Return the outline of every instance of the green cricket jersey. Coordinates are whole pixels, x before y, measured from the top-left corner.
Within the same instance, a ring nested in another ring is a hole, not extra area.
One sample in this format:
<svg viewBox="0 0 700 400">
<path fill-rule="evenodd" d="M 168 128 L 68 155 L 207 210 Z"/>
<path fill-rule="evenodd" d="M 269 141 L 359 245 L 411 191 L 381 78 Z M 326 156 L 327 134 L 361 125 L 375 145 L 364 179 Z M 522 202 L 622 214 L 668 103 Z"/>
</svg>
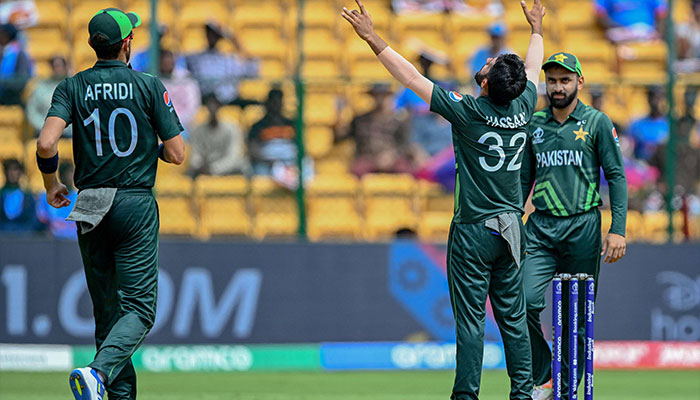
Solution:
<svg viewBox="0 0 700 400">
<path fill-rule="evenodd" d="M 150 187 L 154 186 L 158 157 L 158 139 L 165 141 L 179 135 L 183 130 L 165 87 L 156 77 L 132 70 L 120 60 L 99 61 L 92 67 L 62 81 L 55 90 L 48 116 L 58 117 L 73 125 L 73 150 L 75 165 L 74 182 L 78 189 L 105 187 L 121 188 L 126 187 Z"/>
<path fill-rule="evenodd" d="M 521 179 L 523 200 L 527 198 L 534 182 L 535 186 L 532 202 L 538 211 L 560 217 L 564 217 L 586 212 L 602 204 L 599 192 L 601 167 L 609 184 L 612 215 L 612 225 L 609 232 L 624 235 L 625 231 L 627 204 L 627 188 L 624 167 L 616 132 L 611 121 L 605 114 L 579 101 L 577 105 L 567 120 L 562 124 L 555 120 L 550 108 L 535 113 L 529 125 L 528 141 L 524 153 Z"/>
<path fill-rule="evenodd" d="M 531 119 L 537 100 L 537 93 L 535 85 L 528 81 L 525 92 L 505 106 L 496 105 L 486 96 L 475 97 L 448 91 L 434 84 L 431 102 L 431 110 L 441 115 L 452 123 L 452 132 L 457 172 L 455 194 L 455 210 L 454 223 L 477 223 L 507 212 L 523 213 L 519 183 L 522 157 L 521 153 L 525 145 L 527 136 L 527 123 Z"/>
</svg>

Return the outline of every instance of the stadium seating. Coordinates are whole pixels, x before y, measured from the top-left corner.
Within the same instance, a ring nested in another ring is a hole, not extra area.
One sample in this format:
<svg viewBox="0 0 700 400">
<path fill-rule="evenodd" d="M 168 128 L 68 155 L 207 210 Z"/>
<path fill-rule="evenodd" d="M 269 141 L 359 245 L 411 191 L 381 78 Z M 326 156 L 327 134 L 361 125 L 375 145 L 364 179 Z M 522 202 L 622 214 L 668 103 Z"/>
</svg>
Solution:
<svg viewBox="0 0 700 400">
<path fill-rule="evenodd" d="M 270 88 L 280 83 L 285 94 L 285 109 L 289 117 L 296 117 L 297 95 L 292 79 L 299 63 L 304 85 L 303 109 L 304 143 L 307 155 L 314 159 L 316 177 L 306 190 L 307 231 L 310 239 L 377 240 L 390 239 L 398 228 L 414 228 L 423 241 L 444 241 L 448 233 L 453 204 L 452 194 L 406 175 L 367 175 L 360 180 L 347 174 L 353 158 L 354 144 L 351 140 L 335 143 L 333 130 L 338 118 L 344 121 L 373 107 L 367 88 L 376 81 L 391 82 L 396 90 L 400 89 L 367 46 L 338 14 L 342 6 L 355 7 L 353 0 L 307 0 L 302 12 L 297 0 L 159 0 L 158 21 L 168 26 L 167 46 L 179 52 L 201 52 L 206 42 L 203 25 L 213 19 L 237 35 L 249 53 L 261 59 L 261 78 L 240 83 L 240 96 L 264 102 Z M 159 163 L 156 191 L 161 207 L 162 233 L 206 237 L 217 235 L 241 235 L 260 239 L 272 236 L 294 236 L 300 229 L 296 195 L 267 178 L 221 177 L 199 177 L 194 181 L 185 175 L 187 161 L 181 166 Z M 615 121 L 624 124 L 647 113 L 645 84 L 664 82 L 666 49 L 661 43 L 614 46 L 607 41 L 593 18 L 590 0 L 553 0 L 548 3 L 545 46 L 547 55 L 560 50 L 576 53 L 583 65 L 586 82 L 600 85 L 605 88 L 604 111 Z M 471 85 L 471 72 L 464 66 L 476 49 L 488 43 L 487 26 L 498 19 L 490 15 L 430 14 L 394 15 L 390 0 L 364 0 L 372 13 L 375 29 L 395 48 L 415 63 L 420 46 L 428 45 L 449 55 L 449 66 L 435 66 L 432 73 L 439 79 L 457 78 L 462 84 Z M 150 0 L 122 0 L 110 3 L 103 0 L 36 0 L 40 22 L 24 33 L 30 55 L 35 59 L 39 77 L 49 75 L 48 59 L 55 55 L 66 55 L 76 72 L 95 64 L 95 54 L 87 45 L 87 22 L 99 8 L 115 6 L 139 13 L 145 23 L 136 33 L 134 51 L 149 45 Z M 32 167 L 36 145 L 20 107 L 0 107 L 0 159 L 16 157 Z M 667 217 L 662 213 L 629 212 L 628 240 L 665 241 Z M 509 28 L 508 45 L 524 57 L 531 33 L 517 1 L 503 1 L 506 14 L 502 19 Z M 263 105 L 245 107 L 223 106 L 219 112 L 222 120 L 239 123 L 244 132 L 265 114 Z M 43 187 L 37 168 L 27 167 L 29 188 L 39 192 Z M 689 2 L 676 2 L 675 20 L 687 19 Z M 677 100 L 682 98 L 684 85 L 698 82 L 699 76 L 679 77 L 683 85 L 677 89 Z M 73 151 L 69 139 L 59 143 L 61 158 L 69 158 Z M 691 220 L 690 234 L 700 238 L 700 219 Z M 231 42 L 222 39 L 218 47 L 225 52 L 234 51 Z M 194 121 L 203 123 L 208 113 L 203 106 Z M 603 211 L 603 231 L 609 226 L 609 211 Z M 588 102 L 590 95 L 585 89 L 581 98 Z M 674 224 L 680 228 L 679 217 L 674 215 Z M 298 24 L 299 17 L 304 22 L 301 32 Z"/>
</svg>

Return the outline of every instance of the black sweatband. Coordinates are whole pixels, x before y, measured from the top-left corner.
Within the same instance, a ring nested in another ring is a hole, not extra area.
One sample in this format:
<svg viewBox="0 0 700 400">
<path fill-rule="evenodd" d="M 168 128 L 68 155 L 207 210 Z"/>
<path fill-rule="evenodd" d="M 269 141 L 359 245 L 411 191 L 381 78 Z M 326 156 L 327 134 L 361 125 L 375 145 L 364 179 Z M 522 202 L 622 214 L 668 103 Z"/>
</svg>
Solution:
<svg viewBox="0 0 700 400">
<path fill-rule="evenodd" d="M 163 161 L 169 163 L 169 161 L 165 158 L 164 149 L 164 145 L 165 144 L 161 143 L 158 148 L 158 158 L 159 158 Z"/>
<path fill-rule="evenodd" d="M 53 157 L 47 158 L 43 158 L 39 156 L 38 151 L 36 154 L 37 164 L 40 171 L 45 174 L 51 174 L 56 172 L 58 168 L 58 164 L 59 160 L 58 151 Z"/>
</svg>

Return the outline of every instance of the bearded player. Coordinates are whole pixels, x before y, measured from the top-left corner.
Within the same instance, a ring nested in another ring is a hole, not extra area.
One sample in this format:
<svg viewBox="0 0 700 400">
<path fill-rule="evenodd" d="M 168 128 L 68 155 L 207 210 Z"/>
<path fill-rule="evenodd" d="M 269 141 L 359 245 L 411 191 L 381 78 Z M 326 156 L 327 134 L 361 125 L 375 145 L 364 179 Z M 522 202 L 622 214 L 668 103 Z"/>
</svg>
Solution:
<svg viewBox="0 0 700 400">
<path fill-rule="evenodd" d="M 74 210 L 67 218 L 78 223 L 78 240 L 93 308 L 97 353 L 89 367 L 73 370 L 68 381 L 76 400 L 101 400 L 107 390 L 110 400 L 132 400 L 136 398 L 136 377 L 131 358 L 153 325 L 155 319 L 158 266 L 158 241 L 159 219 L 156 201 L 152 193 L 158 160 L 179 164 L 184 160 L 185 144 L 180 134 L 183 130 L 165 88 L 157 78 L 131 69 L 127 66 L 130 56 L 134 29 L 141 21 L 138 15 L 109 7 L 94 15 L 88 24 L 89 44 L 94 50 L 98 60 L 94 66 L 61 82 L 55 90 L 49 112 L 37 143 L 37 163 L 42 174 L 49 204 L 57 208 L 70 205 L 65 186 L 59 183 L 55 174 L 58 161 L 57 143 L 66 125 L 73 123 L 73 149 L 75 164 L 75 185 L 79 190 Z"/>
<path fill-rule="evenodd" d="M 533 30 L 526 61 L 511 53 L 489 60 L 475 76 L 482 93 L 477 98 L 443 89 L 420 74 L 414 66 L 392 49 L 374 32 L 370 15 L 360 1 L 356 0 L 361 11 L 344 9 L 342 15 L 352 25 L 359 37 L 367 42 L 385 68 L 402 84 L 416 93 L 436 112 L 451 122 L 457 169 L 455 196 L 455 212 L 450 232 L 447 263 L 449 288 L 457 330 L 456 376 L 451 399 L 478 399 L 481 376 L 486 299 L 489 295 L 503 340 L 507 367 L 511 382 L 510 399 L 530 399 L 532 391 L 531 362 L 522 279 L 521 261 L 524 235 L 521 228 L 522 200 L 519 188 L 521 155 L 527 136 L 526 129 L 537 101 L 536 87 L 538 83 L 543 55 L 542 21 L 545 11 L 539 0 L 535 0 L 530 11 L 523 0 L 520 4 Z"/>
<path fill-rule="evenodd" d="M 627 188 L 623 163 L 615 129 L 607 115 L 579 101 L 578 93 L 585 83 L 581 65 L 574 54 L 558 53 L 551 56 L 544 64 L 546 87 L 550 107 L 535 113 L 531 122 L 521 173 L 523 199 L 527 199 L 534 183 L 532 202 L 536 210 L 529 218 L 525 226 L 527 237 L 526 255 L 523 264 L 523 282 L 527 304 L 527 318 L 532 350 L 534 388 L 533 399 L 552 399 L 551 376 L 551 351 L 541 329 L 540 314 L 545 307 L 545 291 L 556 273 L 584 273 L 594 276 L 597 288 L 601 255 L 609 263 L 614 263 L 624 256 L 626 251 L 625 232 L 627 205 Z M 602 202 L 599 192 L 601 166 L 609 185 L 612 222 L 605 240 L 601 241 L 601 215 L 598 209 Z M 585 335 L 584 312 L 578 314 L 579 323 L 578 354 L 584 354 Z M 563 346 L 562 376 L 568 376 L 568 346 Z M 568 379 L 562 379 L 562 393 L 568 396 Z M 585 296 L 580 296 L 579 310 L 584 310 Z M 578 368 L 578 383 L 582 377 L 584 368 Z M 568 343 L 566 332 L 561 340 Z"/>
</svg>

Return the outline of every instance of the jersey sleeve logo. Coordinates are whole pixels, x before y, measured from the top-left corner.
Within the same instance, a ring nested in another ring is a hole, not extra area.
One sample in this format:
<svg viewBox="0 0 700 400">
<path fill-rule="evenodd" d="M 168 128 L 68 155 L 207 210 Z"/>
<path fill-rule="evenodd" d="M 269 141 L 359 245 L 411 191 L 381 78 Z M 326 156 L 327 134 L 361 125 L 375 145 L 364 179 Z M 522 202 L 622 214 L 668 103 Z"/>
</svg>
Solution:
<svg viewBox="0 0 700 400">
<path fill-rule="evenodd" d="M 617 144 L 617 147 L 620 147 L 620 140 L 617 136 L 617 130 L 613 125 L 613 136 L 615 139 L 615 144 Z"/>
<path fill-rule="evenodd" d="M 448 97 L 449 95 L 450 100 L 451 100 L 454 102 L 460 102 L 463 98 L 463 96 L 459 93 L 455 91 L 450 91 Z"/>
<path fill-rule="evenodd" d="M 165 103 L 168 107 L 172 106 L 172 103 L 167 90 L 163 93 L 163 98 Z"/>
</svg>

